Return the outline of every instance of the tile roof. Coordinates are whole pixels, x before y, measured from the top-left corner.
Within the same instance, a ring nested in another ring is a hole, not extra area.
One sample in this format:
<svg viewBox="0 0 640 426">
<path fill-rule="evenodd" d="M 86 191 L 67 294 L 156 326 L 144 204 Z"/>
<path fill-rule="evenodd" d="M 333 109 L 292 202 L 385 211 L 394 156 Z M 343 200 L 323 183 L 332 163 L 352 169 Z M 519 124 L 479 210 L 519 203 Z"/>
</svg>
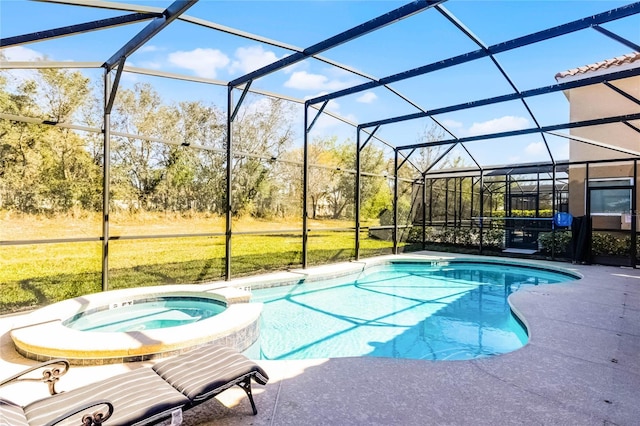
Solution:
<svg viewBox="0 0 640 426">
<path fill-rule="evenodd" d="M 640 66 L 640 52 L 634 52 L 632 53 L 606 60 L 561 72 L 557 73 L 555 76 L 556 79 L 575 76 L 580 74 L 584 74 L 601 70 L 605 70 L 613 67 L 630 64 L 631 64 L 637 61 Z"/>
</svg>

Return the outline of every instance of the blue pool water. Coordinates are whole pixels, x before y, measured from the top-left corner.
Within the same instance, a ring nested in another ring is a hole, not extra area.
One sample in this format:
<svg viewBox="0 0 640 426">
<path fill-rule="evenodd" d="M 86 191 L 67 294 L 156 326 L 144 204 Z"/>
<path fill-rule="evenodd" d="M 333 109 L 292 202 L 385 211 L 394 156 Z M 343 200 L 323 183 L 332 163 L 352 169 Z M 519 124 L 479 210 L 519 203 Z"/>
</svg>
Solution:
<svg viewBox="0 0 640 426">
<path fill-rule="evenodd" d="M 109 306 L 105 306 L 80 313 L 63 322 L 65 326 L 81 331 L 104 332 L 122 332 L 139 331 L 152 329 L 173 327 L 193 323 L 213 316 L 218 314 L 226 309 L 226 305 L 214 299 L 189 296 L 159 296 L 128 301 Z"/>
<path fill-rule="evenodd" d="M 464 262 L 397 262 L 369 268 L 354 280 L 333 280 L 254 290 L 252 300 L 264 303 L 261 326 L 260 351 L 262 359 L 302 359 L 336 357 L 363 356 L 437 360 L 457 360 L 479 358 L 513 351 L 523 346 L 527 340 L 526 330 L 514 316 L 507 301 L 509 294 L 523 287 L 569 281 L 578 278 L 562 273 L 539 269 L 499 264 Z"/>
</svg>

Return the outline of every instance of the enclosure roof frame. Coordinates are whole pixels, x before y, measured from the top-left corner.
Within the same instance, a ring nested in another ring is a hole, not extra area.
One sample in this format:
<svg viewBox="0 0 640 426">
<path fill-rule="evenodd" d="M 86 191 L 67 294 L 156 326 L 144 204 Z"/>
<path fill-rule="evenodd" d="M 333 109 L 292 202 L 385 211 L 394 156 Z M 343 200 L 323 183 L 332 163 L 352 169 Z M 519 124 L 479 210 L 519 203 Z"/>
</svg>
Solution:
<svg viewBox="0 0 640 426">
<path fill-rule="evenodd" d="M 447 144 L 461 145 L 480 169 L 481 167 L 463 143 L 472 141 L 539 133 L 545 142 L 552 164 L 554 160 L 544 136 L 557 130 L 619 122 L 638 132 L 640 128 L 629 122 L 638 119 L 638 114 L 625 114 L 574 123 L 566 123 L 548 126 L 540 126 L 536 117 L 527 105 L 525 98 L 601 83 L 615 90 L 610 81 L 640 75 L 640 67 L 558 83 L 553 85 L 523 91 L 519 91 L 502 66 L 497 61 L 494 55 L 590 28 L 607 37 L 631 48 L 638 49 L 639 45 L 605 28 L 600 25 L 640 13 L 640 2 L 636 1 L 616 8 L 512 39 L 487 46 L 450 12 L 444 6 L 445 0 L 415 0 L 303 49 L 184 14 L 198 0 L 176 0 L 166 9 L 142 5 L 90 0 L 38 0 L 44 2 L 131 12 L 130 14 L 1 39 L 0 47 L 6 47 L 123 25 L 149 19 L 153 20 L 101 65 L 109 72 L 161 30 L 177 20 L 209 28 L 236 36 L 258 41 L 292 51 L 293 53 L 259 69 L 229 81 L 227 85 L 233 88 L 244 88 L 244 93 L 249 91 L 248 86 L 252 81 L 308 58 L 313 58 L 365 78 L 368 82 L 309 99 L 305 103 L 306 107 L 378 87 L 384 87 L 400 97 L 419 112 L 363 123 L 356 126 L 358 131 L 387 124 L 428 117 L 452 137 L 442 141 L 403 145 L 393 148 L 401 151 Z M 480 48 L 472 51 L 381 78 L 376 78 L 321 56 L 319 54 L 428 9 L 435 9 Z M 489 57 L 512 88 L 514 93 L 426 110 L 388 85 L 392 83 L 473 61 Z M 537 127 L 532 128 L 459 138 L 437 120 L 434 115 L 463 110 L 520 99 Z M 76 63 L 75 68 L 91 67 L 90 63 Z M 40 64 L 32 63 L 32 68 L 45 68 Z M 0 63 L 0 69 L 8 69 Z"/>
<path fill-rule="evenodd" d="M 565 35 L 600 24 L 609 22 L 640 13 L 640 1 L 601 13 L 523 36 L 483 48 L 429 64 L 382 78 L 377 82 L 366 83 L 313 98 L 309 99 L 309 103 L 318 103 L 371 89 L 382 84 L 387 84 L 407 79 L 476 60 L 490 55 L 504 52 Z"/>
</svg>

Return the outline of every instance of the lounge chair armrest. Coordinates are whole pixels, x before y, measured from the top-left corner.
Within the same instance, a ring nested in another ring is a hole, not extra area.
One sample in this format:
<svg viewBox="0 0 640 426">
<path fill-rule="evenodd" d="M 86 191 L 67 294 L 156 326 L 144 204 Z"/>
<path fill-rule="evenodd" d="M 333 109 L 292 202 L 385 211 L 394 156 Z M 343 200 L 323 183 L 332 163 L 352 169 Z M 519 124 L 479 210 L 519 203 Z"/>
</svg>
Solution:
<svg viewBox="0 0 640 426">
<path fill-rule="evenodd" d="M 69 369 L 70 363 L 65 359 L 53 359 L 31 367 L 7 379 L 0 381 L 0 387 L 13 383 L 21 381 L 31 381 L 47 383 L 51 395 L 56 395 L 55 384 Z M 42 374 L 41 377 L 22 377 L 37 370 L 42 370 Z M 58 367 L 46 368 L 53 365 Z"/>
<path fill-rule="evenodd" d="M 110 401 L 104 400 L 99 400 L 92 402 L 83 404 L 74 408 L 59 416 L 55 419 L 45 424 L 45 426 L 53 426 L 73 416 L 88 410 L 94 407 L 103 405 L 103 407 L 92 413 L 86 414 L 82 417 L 80 425 L 85 426 L 96 426 L 101 425 L 111 417 L 114 411 L 113 405 Z"/>
</svg>

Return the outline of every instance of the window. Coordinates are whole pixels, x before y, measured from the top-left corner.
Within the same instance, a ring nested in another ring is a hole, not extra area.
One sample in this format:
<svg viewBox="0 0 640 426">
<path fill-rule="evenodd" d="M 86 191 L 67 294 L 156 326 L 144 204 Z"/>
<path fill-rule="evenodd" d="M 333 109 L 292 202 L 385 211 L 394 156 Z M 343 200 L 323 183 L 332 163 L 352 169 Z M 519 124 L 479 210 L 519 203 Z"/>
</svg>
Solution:
<svg viewBox="0 0 640 426">
<path fill-rule="evenodd" d="M 629 214 L 631 210 L 632 182 L 632 178 L 614 178 L 612 179 L 599 179 L 589 180 L 590 200 L 590 211 L 592 215 L 618 215 Z"/>
</svg>

